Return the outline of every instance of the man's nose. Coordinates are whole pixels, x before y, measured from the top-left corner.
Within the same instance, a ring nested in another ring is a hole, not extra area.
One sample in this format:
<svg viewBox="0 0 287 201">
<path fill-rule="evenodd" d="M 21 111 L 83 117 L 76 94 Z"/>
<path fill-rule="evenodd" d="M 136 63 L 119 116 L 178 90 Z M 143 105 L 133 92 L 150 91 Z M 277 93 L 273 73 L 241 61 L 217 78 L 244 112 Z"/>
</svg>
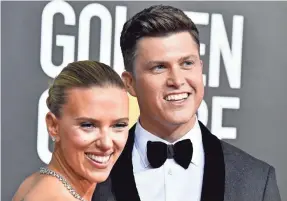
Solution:
<svg viewBox="0 0 287 201">
<path fill-rule="evenodd" d="M 169 76 L 167 80 L 167 85 L 171 87 L 178 88 L 180 88 L 183 84 L 184 86 L 185 80 L 184 72 L 178 67 L 175 67 L 170 70 Z"/>
</svg>

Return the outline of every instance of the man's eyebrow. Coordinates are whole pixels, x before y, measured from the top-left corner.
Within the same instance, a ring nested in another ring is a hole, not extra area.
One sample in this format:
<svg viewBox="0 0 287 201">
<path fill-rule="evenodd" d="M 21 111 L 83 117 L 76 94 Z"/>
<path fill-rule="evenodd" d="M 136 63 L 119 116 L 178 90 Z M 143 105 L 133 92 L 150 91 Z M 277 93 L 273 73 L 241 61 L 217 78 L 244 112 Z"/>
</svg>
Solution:
<svg viewBox="0 0 287 201">
<path fill-rule="evenodd" d="M 181 62 L 188 59 L 198 59 L 198 56 L 193 54 L 189 54 L 191 55 L 188 55 L 180 57 L 178 61 Z M 153 61 L 149 61 L 145 64 L 148 65 L 152 65 L 163 64 L 168 63 L 168 61 L 162 60 L 155 60 Z"/>
<path fill-rule="evenodd" d="M 167 63 L 167 61 L 161 60 L 156 60 L 154 61 L 149 61 L 145 64 L 150 65 L 162 64 Z"/>
<path fill-rule="evenodd" d="M 196 55 L 191 54 L 191 55 L 184 56 L 179 59 L 179 61 L 182 61 L 190 59 L 198 59 L 198 56 Z"/>
</svg>

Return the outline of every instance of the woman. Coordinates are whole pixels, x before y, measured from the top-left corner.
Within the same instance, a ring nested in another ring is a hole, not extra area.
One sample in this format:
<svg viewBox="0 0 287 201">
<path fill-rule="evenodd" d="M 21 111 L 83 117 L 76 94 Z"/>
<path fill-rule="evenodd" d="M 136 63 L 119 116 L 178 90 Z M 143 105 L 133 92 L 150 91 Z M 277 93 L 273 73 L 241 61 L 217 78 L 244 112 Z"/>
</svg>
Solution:
<svg viewBox="0 0 287 201">
<path fill-rule="evenodd" d="M 53 84 L 49 90 L 49 95 L 46 102 L 50 111 L 46 114 L 46 121 L 48 132 L 55 144 L 51 161 L 47 167 L 42 168 L 37 172 L 25 179 L 14 196 L 13 201 L 44 201 L 48 200 L 59 201 L 71 201 L 75 200 L 90 201 L 93 193 L 98 183 L 105 181 L 108 177 L 112 168 L 122 151 L 126 142 L 128 135 L 128 97 L 121 79 L 116 72 L 104 64 L 93 61 L 81 61 L 70 63 L 55 79 Z"/>
</svg>

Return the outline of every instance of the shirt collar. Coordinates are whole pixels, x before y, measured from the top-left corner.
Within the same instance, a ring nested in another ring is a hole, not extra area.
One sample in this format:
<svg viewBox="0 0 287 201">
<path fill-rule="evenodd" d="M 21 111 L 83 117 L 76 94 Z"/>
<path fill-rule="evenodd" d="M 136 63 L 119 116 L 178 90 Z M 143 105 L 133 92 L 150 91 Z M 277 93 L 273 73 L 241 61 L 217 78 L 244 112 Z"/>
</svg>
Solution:
<svg viewBox="0 0 287 201">
<path fill-rule="evenodd" d="M 167 144 L 171 144 L 169 142 L 163 139 L 156 136 L 144 129 L 141 125 L 139 121 L 138 120 L 136 125 L 135 132 L 135 145 L 137 149 L 144 167 L 146 168 L 150 165 L 149 164 L 146 153 L 147 146 L 147 142 L 150 141 L 158 141 L 163 142 Z M 187 139 L 190 139 L 193 145 L 193 154 L 191 162 L 192 163 L 197 166 L 202 166 L 204 162 L 202 138 L 201 130 L 197 119 L 196 119 L 194 127 L 190 130 L 183 136 L 172 144 L 174 144 L 179 141 Z"/>
</svg>

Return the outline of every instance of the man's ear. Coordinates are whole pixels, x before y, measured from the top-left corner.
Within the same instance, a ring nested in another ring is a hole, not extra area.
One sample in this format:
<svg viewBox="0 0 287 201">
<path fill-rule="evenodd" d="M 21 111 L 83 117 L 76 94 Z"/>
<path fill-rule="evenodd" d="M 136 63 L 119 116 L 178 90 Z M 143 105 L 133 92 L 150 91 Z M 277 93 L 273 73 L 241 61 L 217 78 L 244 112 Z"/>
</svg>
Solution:
<svg viewBox="0 0 287 201">
<path fill-rule="evenodd" d="M 124 83 L 127 90 L 130 94 L 131 95 L 135 97 L 136 97 L 135 88 L 135 83 L 134 76 L 132 75 L 133 74 L 127 71 L 124 71 L 122 74 L 122 79 Z"/>
<path fill-rule="evenodd" d="M 56 116 L 51 112 L 48 112 L 46 116 L 46 124 L 48 132 L 53 141 L 56 142 L 60 141 L 59 131 L 58 120 Z"/>
<path fill-rule="evenodd" d="M 200 64 L 202 71 L 203 69 L 203 62 L 204 61 L 200 60 Z"/>
</svg>

